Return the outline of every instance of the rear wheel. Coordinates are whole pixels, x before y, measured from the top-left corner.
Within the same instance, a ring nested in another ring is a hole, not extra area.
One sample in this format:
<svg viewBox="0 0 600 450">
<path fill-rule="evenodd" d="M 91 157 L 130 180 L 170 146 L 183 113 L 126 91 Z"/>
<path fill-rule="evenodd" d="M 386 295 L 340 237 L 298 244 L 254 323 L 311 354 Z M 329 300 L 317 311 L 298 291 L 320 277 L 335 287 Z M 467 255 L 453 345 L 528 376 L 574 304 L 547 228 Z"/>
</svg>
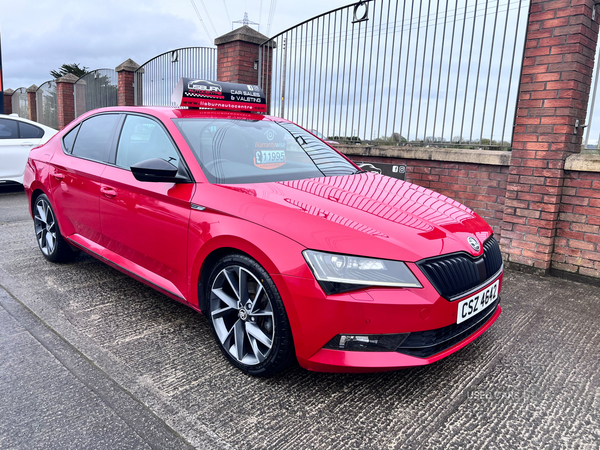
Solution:
<svg viewBox="0 0 600 450">
<path fill-rule="evenodd" d="M 79 252 L 72 249 L 62 236 L 52 207 L 47 196 L 44 193 L 37 197 L 33 208 L 34 216 L 34 224 L 37 242 L 42 253 L 46 259 L 52 262 L 65 262 L 73 260 Z"/>
<path fill-rule="evenodd" d="M 293 359 L 293 342 L 288 319 L 280 296 L 273 281 L 265 270 L 254 260 L 244 255 L 234 254 L 223 258 L 217 263 L 210 276 L 207 293 L 209 322 L 220 348 L 231 363 L 247 374 L 265 377 L 270 376 L 285 369 Z"/>
</svg>

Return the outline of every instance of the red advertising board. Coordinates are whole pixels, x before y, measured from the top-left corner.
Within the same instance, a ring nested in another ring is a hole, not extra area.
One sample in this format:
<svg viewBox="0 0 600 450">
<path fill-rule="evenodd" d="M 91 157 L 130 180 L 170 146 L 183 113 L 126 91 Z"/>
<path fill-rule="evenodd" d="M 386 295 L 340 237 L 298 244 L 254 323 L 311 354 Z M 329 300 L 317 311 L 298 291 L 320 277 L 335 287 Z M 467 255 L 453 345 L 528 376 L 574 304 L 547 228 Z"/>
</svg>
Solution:
<svg viewBox="0 0 600 450">
<path fill-rule="evenodd" d="M 253 112 L 267 112 L 266 100 L 263 91 L 259 86 L 242 84 L 213 81 L 189 78 L 181 78 L 176 86 L 172 96 L 172 101 L 178 105 L 196 108 L 207 108 Z"/>
</svg>

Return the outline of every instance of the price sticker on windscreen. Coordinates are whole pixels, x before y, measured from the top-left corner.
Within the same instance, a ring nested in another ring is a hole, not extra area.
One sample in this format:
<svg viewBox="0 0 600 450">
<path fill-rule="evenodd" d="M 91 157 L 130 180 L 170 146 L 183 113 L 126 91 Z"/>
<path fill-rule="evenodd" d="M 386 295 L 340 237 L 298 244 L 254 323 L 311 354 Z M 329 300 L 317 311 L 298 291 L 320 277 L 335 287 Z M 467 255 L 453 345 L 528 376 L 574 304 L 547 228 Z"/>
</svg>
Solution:
<svg viewBox="0 0 600 450">
<path fill-rule="evenodd" d="M 286 158 L 285 151 L 281 150 L 256 150 L 254 157 L 254 165 L 259 168 L 268 170 L 277 168 L 285 164 Z"/>
</svg>

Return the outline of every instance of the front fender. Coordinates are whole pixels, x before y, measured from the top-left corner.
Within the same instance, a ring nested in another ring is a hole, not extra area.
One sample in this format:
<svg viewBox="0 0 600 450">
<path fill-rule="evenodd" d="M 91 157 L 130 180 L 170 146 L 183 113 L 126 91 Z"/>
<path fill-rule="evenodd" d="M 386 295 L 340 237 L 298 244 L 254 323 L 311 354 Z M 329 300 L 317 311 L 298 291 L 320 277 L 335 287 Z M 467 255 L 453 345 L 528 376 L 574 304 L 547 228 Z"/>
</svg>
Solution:
<svg viewBox="0 0 600 450">
<path fill-rule="evenodd" d="M 295 342 L 302 342 L 301 335 L 302 334 L 297 312 L 291 296 L 281 274 L 301 278 L 314 278 L 301 253 L 305 248 L 296 242 L 278 233 L 256 224 L 231 216 L 216 212 L 206 210 L 204 211 L 193 211 L 190 222 L 188 243 L 189 257 L 188 263 L 190 284 L 188 287 L 189 301 L 194 308 L 200 308 L 198 293 L 198 286 L 203 269 L 210 271 L 211 267 L 205 267 L 206 260 L 213 252 L 225 249 L 244 253 L 256 260 L 271 276 L 282 298 L 290 323 Z"/>
</svg>

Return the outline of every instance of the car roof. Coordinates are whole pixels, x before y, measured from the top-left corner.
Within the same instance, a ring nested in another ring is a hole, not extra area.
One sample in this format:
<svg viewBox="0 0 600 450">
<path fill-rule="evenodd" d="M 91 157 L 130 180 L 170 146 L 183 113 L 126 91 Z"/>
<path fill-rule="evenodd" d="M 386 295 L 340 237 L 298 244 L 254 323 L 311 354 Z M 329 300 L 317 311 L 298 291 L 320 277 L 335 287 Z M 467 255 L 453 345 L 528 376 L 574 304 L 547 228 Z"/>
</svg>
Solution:
<svg viewBox="0 0 600 450">
<path fill-rule="evenodd" d="M 43 129 L 47 131 L 52 131 L 57 132 L 59 131 L 55 129 L 46 125 L 24 118 L 21 117 L 15 114 L 9 114 L 11 115 L 4 114 L 0 114 L 0 118 L 15 120 L 27 123 L 38 127 Z"/>
<path fill-rule="evenodd" d="M 16 120 L 33 124 L 41 125 L 36 122 L 19 116 L 15 113 L 11 114 L 0 114 L 0 118 L 5 118 L 9 119 Z"/>
<path fill-rule="evenodd" d="M 285 119 L 261 114 L 240 111 L 207 109 L 197 109 L 177 108 L 161 106 L 130 106 L 128 107 L 111 107 L 95 109 L 90 111 L 85 114 L 86 117 L 95 114 L 106 112 L 124 112 L 148 114 L 158 117 L 164 120 L 169 119 L 182 119 L 199 118 L 218 119 L 241 120 L 264 120 L 282 122 L 290 122 Z"/>
</svg>

